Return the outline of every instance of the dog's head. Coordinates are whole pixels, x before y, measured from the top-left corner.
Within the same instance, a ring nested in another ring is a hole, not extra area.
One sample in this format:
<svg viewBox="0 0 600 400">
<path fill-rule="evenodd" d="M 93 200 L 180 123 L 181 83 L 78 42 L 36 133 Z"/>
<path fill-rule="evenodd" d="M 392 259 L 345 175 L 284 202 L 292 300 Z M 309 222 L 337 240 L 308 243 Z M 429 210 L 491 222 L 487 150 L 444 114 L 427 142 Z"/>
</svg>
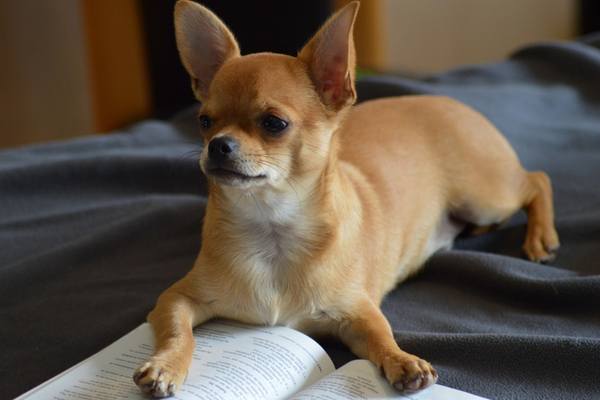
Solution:
<svg viewBox="0 0 600 400">
<path fill-rule="evenodd" d="M 299 53 L 298 57 L 267 53 L 261 53 L 242 56 L 235 38 L 223 22 L 207 8 L 188 0 L 179 0 L 175 9 L 175 20 L 177 44 L 183 64 L 191 76 L 194 93 L 202 104 L 198 116 L 205 144 L 200 161 L 201 167 L 210 180 L 218 184 L 245 190 L 264 188 L 280 189 L 289 188 L 290 179 L 299 182 L 321 173 L 331 154 L 331 138 L 343 115 L 343 111 L 355 102 L 354 73 L 355 61 L 352 29 L 358 8 L 358 2 L 351 3 L 331 17 Z"/>
</svg>

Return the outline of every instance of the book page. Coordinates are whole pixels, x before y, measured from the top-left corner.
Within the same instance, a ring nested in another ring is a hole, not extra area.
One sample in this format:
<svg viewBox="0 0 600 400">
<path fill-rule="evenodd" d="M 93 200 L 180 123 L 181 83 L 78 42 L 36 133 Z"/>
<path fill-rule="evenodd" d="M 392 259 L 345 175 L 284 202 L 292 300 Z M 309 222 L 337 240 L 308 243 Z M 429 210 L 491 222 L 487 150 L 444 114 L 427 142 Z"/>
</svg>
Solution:
<svg viewBox="0 0 600 400">
<path fill-rule="evenodd" d="M 398 392 L 388 383 L 374 364 L 366 360 L 356 360 L 348 363 L 333 373 L 322 379 L 306 389 L 291 397 L 290 400 L 337 400 L 360 399 L 391 399 L 430 400 L 486 400 L 481 397 L 437 384 L 417 393 L 406 395 L 402 395 Z"/>
<path fill-rule="evenodd" d="M 185 382 L 173 398 L 183 400 L 197 400 L 284 399 L 335 370 L 333 363 L 322 348 L 312 339 L 301 333 L 285 327 L 263 327 L 249 326 L 228 321 L 214 321 L 202 325 L 194 330 L 196 345 L 189 373 Z M 34 400 L 64 400 L 147 399 L 133 382 L 132 377 L 135 369 L 150 358 L 153 348 L 153 335 L 149 324 L 144 324 L 90 358 L 18 398 Z"/>
</svg>

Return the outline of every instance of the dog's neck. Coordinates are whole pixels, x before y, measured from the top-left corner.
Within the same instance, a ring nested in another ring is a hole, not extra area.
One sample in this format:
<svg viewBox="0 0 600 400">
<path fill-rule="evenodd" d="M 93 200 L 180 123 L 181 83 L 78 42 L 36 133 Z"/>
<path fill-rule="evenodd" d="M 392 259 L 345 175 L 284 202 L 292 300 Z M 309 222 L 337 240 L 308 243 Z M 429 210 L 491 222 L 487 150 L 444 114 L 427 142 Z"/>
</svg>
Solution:
<svg viewBox="0 0 600 400">
<path fill-rule="evenodd" d="M 336 217 L 340 210 L 335 206 L 335 193 L 340 192 L 335 189 L 340 179 L 336 155 L 332 155 L 324 163 L 321 172 L 301 180 L 288 181 L 285 188 L 241 191 L 234 188 L 211 186 L 211 200 L 219 211 L 226 214 L 220 220 L 228 224 L 227 231 L 239 238 L 248 238 L 248 244 L 252 246 L 250 238 L 259 238 L 263 240 L 252 242 L 260 248 L 265 258 L 270 259 L 272 264 L 283 264 L 287 265 L 299 263 L 307 256 L 314 259 L 315 254 L 325 249 L 334 237 L 337 227 L 335 222 L 341 219 Z"/>
</svg>

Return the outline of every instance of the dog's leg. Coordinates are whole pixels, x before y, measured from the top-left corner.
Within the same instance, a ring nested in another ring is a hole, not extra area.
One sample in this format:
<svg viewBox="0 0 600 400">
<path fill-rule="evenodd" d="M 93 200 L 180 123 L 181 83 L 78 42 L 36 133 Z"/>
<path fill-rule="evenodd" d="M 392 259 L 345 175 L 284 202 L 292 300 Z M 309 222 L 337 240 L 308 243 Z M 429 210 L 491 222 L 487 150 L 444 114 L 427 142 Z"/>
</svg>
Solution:
<svg viewBox="0 0 600 400">
<path fill-rule="evenodd" d="M 368 359 L 380 368 L 389 382 L 399 390 L 405 392 L 417 391 L 431 385 L 437 381 L 437 374 L 433 367 L 426 361 L 419 358 L 400 349 L 394 339 L 390 325 L 378 307 L 366 298 L 357 310 L 355 315 L 340 324 L 339 335 L 342 341 L 359 357 Z"/>
<path fill-rule="evenodd" d="M 559 242 L 558 235 L 555 229 L 552 196 L 552 190 L 550 180 L 544 172 L 532 172 L 527 174 L 528 182 L 528 186 L 523 206 L 528 215 L 528 222 L 526 238 L 523 248 L 529 259 L 536 261 L 545 262 L 551 261 L 554 257 L 559 247 Z"/>
<path fill-rule="evenodd" d="M 155 352 L 151 359 L 139 368 L 134 375 L 134 381 L 142 391 L 156 397 L 164 397 L 173 395 L 183 382 L 190 364 L 194 347 L 193 327 L 207 320 L 213 316 L 207 306 L 197 302 L 180 290 L 179 285 L 175 284 L 160 296 L 154 309 L 149 315 L 148 319 L 153 329 L 155 338 Z"/>
<path fill-rule="evenodd" d="M 529 259 L 536 262 L 547 262 L 553 259 L 559 246 L 559 240 L 554 224 L 551 183 L 548 177 L 544 172 L 528 172 L 519 167 L 514 167 L 503 173 L 501 168 L 487 170 L 487 175 L 472 175 L 469 183 L 456 187 L 450 204 L 456 204 L 451 209 L 452 214 L 463 221 L 471 223 L 483 230 L 492 225 L 501 223 L 509 218 L 521 208 L 527 212 L 528 217 L 527 234 L 523 249 Z"/>
</svg>

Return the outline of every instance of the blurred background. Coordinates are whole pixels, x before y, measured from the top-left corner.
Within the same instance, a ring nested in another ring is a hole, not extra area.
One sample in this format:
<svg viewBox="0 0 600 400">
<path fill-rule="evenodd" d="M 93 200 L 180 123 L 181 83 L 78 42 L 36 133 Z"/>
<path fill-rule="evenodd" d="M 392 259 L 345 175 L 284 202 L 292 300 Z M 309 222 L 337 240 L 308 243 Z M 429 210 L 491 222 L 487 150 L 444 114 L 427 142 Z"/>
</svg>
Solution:
<svg viewBox="0 0 600 400">
<path fill-rule="evenodd" d="M 0 148 L 111 131 L 145 118 L 169 118 L 176 112 L 194 103 L 187 76 L 180 64 L 175 46 L 172 16 L 174 0 L 0 0 Z M 397 73 L 412 76 L 422 76 L 466 64 L 500 61 L 518 47 L 532 42 L 552 40 L 570 40 L 585 33 L 600 30 L 600 0 L 363 0 L 355 32 L 359 69 L 366 73 Z M 261 51 L 273 51 L 294 55 L 334 9 L 344 5 L 346 0 L 306 0 L 298 1 L 262 0 L 246 1 L 224 0 L 202 0 L 222 18 L 238 38 L 243 54 Z"/>
</svg>

